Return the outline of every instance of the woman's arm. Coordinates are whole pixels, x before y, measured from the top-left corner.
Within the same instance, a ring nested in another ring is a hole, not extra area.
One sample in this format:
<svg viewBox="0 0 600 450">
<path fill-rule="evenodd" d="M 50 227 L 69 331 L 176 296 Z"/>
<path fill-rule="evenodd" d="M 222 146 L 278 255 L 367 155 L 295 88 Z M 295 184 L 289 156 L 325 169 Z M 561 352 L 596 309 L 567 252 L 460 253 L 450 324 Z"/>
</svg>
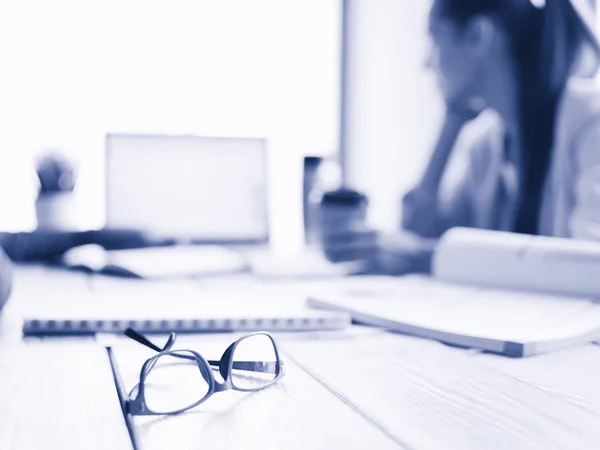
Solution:
<svg viewBox="0 0 600 450">
<path fill-rule="evenodd" d="M 408 273 L 430 273 L 433 254 L 438 239 L 425 238 L 406 231 L 392 233 L 380 233 L 377 240 L 377 245 L 378 251 L 376 257 L 373 261 L 374 265 L 371 272 L 389 275 L 402 275 Z"/>
<path fill-rule="evenodd" d="M 442 213 L 439 203 L 439 195 L 440 183 L 447 167 L 453 150 L 460 134 L 466 123 L 474 118 L 476 114 L 449 108 L 440 134 L 432 155 L 424 173 L 419 183 L 405 195 L 402 201 L 402 228 L 406 230 L 428 238 L 434 238 L 438 237 L 451 226 L 466 225 L 468 213 L 466 199 L 459 196 L 454 200 L 449 217 L 447 213 Z"/>
<path fill-rule="evenodd" d="M 90 243 L 89 232 L 70 232 L 37 230 L 32 232 L 8 233 L 4 232 L 0 233 L 0 247 L 14 262 L 35 261 L 47 260 L 58 257 L 71 248 L 80 245 Z"/>
<path fill-rule="evenodd" d="M 456 143 L 465 125 L 479 114 L 472 111 L 449 108 L 446 119 L 432 157 L 418 185 L 406 195 L 403 201 L 403 229 L 393 233 L 383 233 L 367 228 L 340 231 L 336 229 L 324 230 L 322 243 L 325 255 L 331 262 L 361 261 L 365 263 L 365 272 L 398 275 L 411 272 L 429 272 L 431 263 L 431 259 L 437 240 L 445 230 L 453 226 L 470 224 L 471 199 L 473 182 L 473 169 L 469 166 L 459 190 L 441 201 L 438 198 L 441 181 Z M 482 142 L 487 142 L 488 129 L 477 128 L 478 133 L 475 140 L 468 145 L 469 150 L 479 148 Z M 469 165 L 471 157 L 473 152 L 469 152 Z"/>
<path fill-rule="evenodd" d="M 171 245 L 175 243 L 175 239 L 151 235 L 138 231 L 123 229 L 107 229 L 83 231 L 71 231 L 49 230 L 40 229 L 31 232 L 11 233 L 0 232 L 0 246 L 14 262 L 37 261 L 46 261 L 59 257 L 71 248 L 87 244 L 97 244 L 109 250 L 154 246 Z"/>
</svg>

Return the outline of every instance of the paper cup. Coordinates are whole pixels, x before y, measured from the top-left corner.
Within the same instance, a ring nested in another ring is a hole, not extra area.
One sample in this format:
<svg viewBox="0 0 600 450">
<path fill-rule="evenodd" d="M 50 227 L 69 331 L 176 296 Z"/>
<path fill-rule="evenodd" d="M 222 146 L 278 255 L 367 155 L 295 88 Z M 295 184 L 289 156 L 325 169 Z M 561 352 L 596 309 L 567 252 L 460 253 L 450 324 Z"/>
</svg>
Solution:
<svg viewBox="0 0 600 450">
<path fill-rule="evenodd" d="M 332 234 L 336 234 L 364 229 L 366 224 L 368 205 L 368 200 L 363 194 L 347 189 L 340 189 L 325 193 L 322 198 L 319 211 L 319 229 L 321 238 Z"/>
</svg>

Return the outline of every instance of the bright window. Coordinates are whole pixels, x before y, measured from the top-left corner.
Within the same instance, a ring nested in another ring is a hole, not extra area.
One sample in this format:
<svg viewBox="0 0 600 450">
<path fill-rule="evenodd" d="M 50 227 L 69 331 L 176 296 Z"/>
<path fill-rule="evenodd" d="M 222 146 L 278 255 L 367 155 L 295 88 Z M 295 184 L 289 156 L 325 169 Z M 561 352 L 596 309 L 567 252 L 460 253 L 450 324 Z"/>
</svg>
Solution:
<svg viewBox="0 0 600 450">
<path fill-rule="evenodd" d="M 188 133 L 213 136 L 263 136 L 269 139 L 271 155 L 271 210 L 275 228 L 300 231 L 301 157 L 305 154 L 329 154 L 336 151 L 339 63 L 339 2 L 335 0 L 284 1 L 280 0 L 106 0 L 95 2 L 76 0 L 7 0 L 0 2 L 0 58 L 3 67 L 0 82 L 0 229 L 26 229 L 35 226 L 34 202 L 36 183 L 33 167 L 34 156 L 45 148 L 60 148 L 73 157 L 80 165 L 77 195 L 80 227 L 100 226 L 103 222 L 103 158 L 105 134 L 111 132 Z"/>
</svg>

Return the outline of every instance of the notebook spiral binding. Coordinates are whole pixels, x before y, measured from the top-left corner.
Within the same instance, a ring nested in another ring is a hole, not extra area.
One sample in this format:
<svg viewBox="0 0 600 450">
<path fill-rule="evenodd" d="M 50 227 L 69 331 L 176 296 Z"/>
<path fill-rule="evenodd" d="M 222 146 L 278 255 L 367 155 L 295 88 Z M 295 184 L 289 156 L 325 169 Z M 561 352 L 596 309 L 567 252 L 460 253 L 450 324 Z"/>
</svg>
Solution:
<svg viewBox="0 0 600 450">
<path fill-rule="evenodd" d="M 311 317 L 242 318 L 228 319 L 148 320 L 141 319 L 131 320 L 42 320 L 38 319 L 24 320 L 23 335 L 75 335 L 105 333 L 121 333 L 130 327 L 145 333 L 163 333 L 175 331 L 180 333 L 238 331 L 299 331 L 332 330 L 344 328 L 350 324 L 350 318 L 348 314 L 333 313 L 327 316 Z"/>
</svg>

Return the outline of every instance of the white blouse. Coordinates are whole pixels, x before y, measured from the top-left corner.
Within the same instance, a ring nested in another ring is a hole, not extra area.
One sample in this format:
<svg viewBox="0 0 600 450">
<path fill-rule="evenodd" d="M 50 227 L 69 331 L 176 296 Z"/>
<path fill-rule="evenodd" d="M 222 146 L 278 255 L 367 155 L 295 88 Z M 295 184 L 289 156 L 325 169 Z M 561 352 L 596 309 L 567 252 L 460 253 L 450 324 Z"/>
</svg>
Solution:
<svg viewBox="0 0 600 450">
<path fill-rule="evenodd" d="M 539 217 L 539 233 L 543 235 L 594 240 L 600 240 L 600 90 L 592 79 L 573 79 L 569 83 L 559 104 L 552 155 Z M 492 111 L 486 111 L 466 126 L 458 140 L 456 152 L 463 156 L 456 159 L 449 182 L 443 183 L 435 208 L 436 231 L 428 231 L 424 234 L 439 234 L 453 226 L 468 226 L 478 228 L 501 230 L 510 230 L 514 221 L 519 189 L 515 168 L 504 157 L 505 132 L 501 118 Z M 418 233 L 421 211 L 424 229 L 432 226 L 431 203 L 408 196 L 404 200 L 404 213 L 415 216 L 404 223 L 411 223 L 410 228 Z"/>
</svg>

